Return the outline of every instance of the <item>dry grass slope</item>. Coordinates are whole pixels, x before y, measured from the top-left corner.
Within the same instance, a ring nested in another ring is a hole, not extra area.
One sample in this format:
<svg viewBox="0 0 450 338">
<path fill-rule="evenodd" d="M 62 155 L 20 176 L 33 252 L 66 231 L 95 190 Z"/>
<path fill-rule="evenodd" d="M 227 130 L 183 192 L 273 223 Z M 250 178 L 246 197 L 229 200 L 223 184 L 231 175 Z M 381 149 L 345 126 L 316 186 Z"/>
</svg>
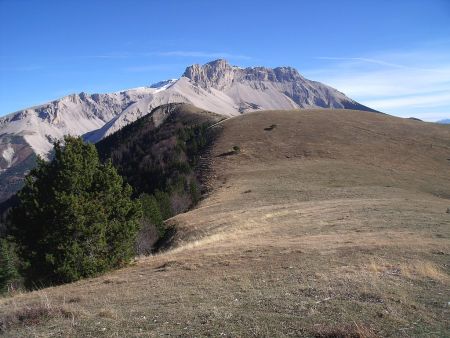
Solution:
<svg viewBox="0 0 450 338">
<path fill-rule="evenodd" d="M 2 333 L 6 336 L 103 336 L 113 337 L 136 336 L 241 336 L 372 337 L 442 337 L 450 335 L 450 265 L 450 215 L 446 211 L 450 206 L 450 127 L 376 114 L 345 110 L 301 110 L 252 113 L 221 122 L 214 128 L 221 128 L 220 136 L 210 154 L 209 194 L 195 210 L 179 215 L 168 221 L 177 227 L 173 249 L 155 256 L 138 259 L 134 265 L 102 277 L 10 297 L 0 300 L 0 316 L 9 323 Z M 44 312 L 44 318 L 35 323 L 14 319 L 14 315 L 25 309 L 55 308 Z"/>
</svg>

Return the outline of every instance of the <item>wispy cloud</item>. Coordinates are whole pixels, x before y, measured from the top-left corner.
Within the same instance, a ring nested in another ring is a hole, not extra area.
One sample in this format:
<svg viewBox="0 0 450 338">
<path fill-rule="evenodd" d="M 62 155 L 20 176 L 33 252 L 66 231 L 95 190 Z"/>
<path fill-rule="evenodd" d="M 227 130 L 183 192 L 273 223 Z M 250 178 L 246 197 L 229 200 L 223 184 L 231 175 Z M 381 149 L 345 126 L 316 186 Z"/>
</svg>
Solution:
<svg viewBox="0 0 450 338">
<path fill-rule="evenodd" d="M 307 71 L 306 75 L 331 85 L 364 104 L 379 110 L 399 116 L 415 116 L 428 120 L 450 117 L 450 60 L 444 51 L 416 50 L 399 53 L 378 53 L 370 56 L 344 57 L 324 56 L 316 58 L 324 61 L 324 66 L 319 69 Z"/>
<path fill-rule="evenodd" d="M 43 67 L 42 66 L 28 65 L 30 66 L 25 66 L 7 67 L 0 67 L 0 72 L 29 72 L 43 69 Z"/>
<path fill-rule="evenodd" d="M 218 58 L 223 58 L 236 59 L 249 60 L 253 58 L 246 55 L 241 54 L 237 54 L 226 52 L 213 52 L 203 51 L 181 50 L 173 50 L 171 51 L 160 51 L 138 52 L 117 52 L 97 54 L 80 56 L 81 58 L 104 59 L 116 59 L 139 58 L 156 56 L 161 57 L 174 57 L 197 58 L 205 58 L 209 59 Z"/>
<path fill-rule="evenodd" d="M 175 64 L 150 64 L 148 65 L 132 66 L 123 68 L 123 71 L 130 72 L 142 72 L 161 71 L 169 71 L 175 69 L 173 68 L 178 68 L 183 65 Z"/>
<path fill-rule="evenodd" d="M 407 67 L 403 65 L 397 64 L 375 59 L 358 57 L 317 57 L 317 59 L 323 60 L 344 61 L 358 61 L 375 64 L 379 65 L 392 67 L 397 68 L 407 68 Z"/>
<path fill-rule="evenodd" d="M 439 93 L 426 93 L 418 95 L 407 96 L 390 98 L 384 98 L 376 99 L 372 101 L 366 101 L 365 103 L 369 105 L 378 107 L 380 109 L 390 109 L 406 107 L 429 108 L 440 107 L 444 105 L 450 105 L 450 91 L 447 91 Z"/>
<path fill-rule="evenodd" d="M 134 57 L 138 55 L 127 52 L 112 52 L 110 53 L 95 54 L 89 55 L 82 55 L 78 57 L 80 58 L 93 59 L 124 59 Z"/>
<path fill-rule="evenodd" d="M 192 51 L 178 50 L 176 51 L 162 51 L 147 53 L 150 55 L 166 56 L 187 57 L 210 58 L 221 58 L 240 59 L 249 60 L 253 58 L 246 55 L 229 53 L 227 52 L 216 52 L 196 51 Z"/>
</svg>

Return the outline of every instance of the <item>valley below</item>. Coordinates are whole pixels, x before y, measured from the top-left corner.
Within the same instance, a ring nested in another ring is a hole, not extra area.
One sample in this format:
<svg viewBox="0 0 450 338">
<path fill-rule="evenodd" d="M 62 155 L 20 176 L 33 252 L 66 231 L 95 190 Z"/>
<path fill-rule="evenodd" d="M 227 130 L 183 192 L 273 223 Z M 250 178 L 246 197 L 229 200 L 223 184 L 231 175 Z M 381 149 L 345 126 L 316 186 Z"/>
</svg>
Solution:
<svg viewBox="0 0 450 338">
<path fill-rule="evenodd" d="M 323 337 L 444 337 L 450 333 L 450 130 L 448 126 L 398 118 L 378 113 L 338 109 L 306 109 L 302 110 L 252 112 L 226 119 L 213 125 L 218 132 L 217 138 L 200 163 L 206 191 L 197 206 L 166 221 L 166 226 L 174 230 L 174 234 L 164 250 L 149 256 L 137 257 L 131 266 L 102 276 L 73 283 L 0 298 L 0 334 L 9 337 L 74 337 L 150 337 L 169 336 L 192 337 L 265 337 L 288 336 Z"/>
</svg>

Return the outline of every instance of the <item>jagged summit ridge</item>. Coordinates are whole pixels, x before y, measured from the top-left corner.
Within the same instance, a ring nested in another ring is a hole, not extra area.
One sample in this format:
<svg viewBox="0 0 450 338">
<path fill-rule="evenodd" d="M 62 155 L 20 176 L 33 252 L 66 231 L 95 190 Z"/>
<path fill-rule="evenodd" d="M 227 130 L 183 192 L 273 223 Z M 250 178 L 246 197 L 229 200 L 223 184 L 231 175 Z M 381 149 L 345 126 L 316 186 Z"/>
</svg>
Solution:
<svg viewBox="0 0 450 338">
<path fill-rule="evenodd" d="M 349 108 L 363 110 L 372 110 L 361 105 L 337 90 L 324 84 L 306 79 L 294 67 L 278 67 L 274 68 L 260 67 L 252 67 L 242 68 L 230 65 L 226 60 L 220 59 L 201 65 L 197 64 L 187 67 L 183 75 L 194 85 L 210 92 L 214 89 L 222 92 L 233 98 L 239 112 L 262 109 L 320 108 Z"/>
<path fill-rule="evenodd" d="M 235 66 L 231 66 L 225 59 L 219 59 L 203 65 L 195 64 L 187 67 L 183 75 L 185 77 L 204 88 L 213 87 L 217 89 L 223 89 L 231 85 L 235 82 L 256 81 L 285 82 L 303 81 L 305 80 L 298 72 L 295 68 L 289 67 L 278 67 L 273 69 L 264 67 L 254 67 L 242 68 Z"/>
<path fill-rule="evenodd" d="M 196 84 L 206 89 L 206 88 L 213 87 L 220 90 L 230 85 L 234 80 L 238 71 L 237 67 L 232 67 L 226 60 L 220 59 L 208 63 L 204 65 L 195 64 L 188 67 L 186 69 L 182 76 L 187 78 Z"/>
</svg>

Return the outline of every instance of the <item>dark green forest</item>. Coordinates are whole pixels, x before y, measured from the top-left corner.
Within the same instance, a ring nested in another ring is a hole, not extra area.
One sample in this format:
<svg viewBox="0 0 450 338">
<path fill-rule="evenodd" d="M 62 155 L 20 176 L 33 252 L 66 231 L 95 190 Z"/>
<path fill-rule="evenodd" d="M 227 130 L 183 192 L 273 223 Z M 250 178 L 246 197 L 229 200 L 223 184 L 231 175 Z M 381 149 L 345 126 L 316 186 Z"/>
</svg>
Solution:
<svg viewBox="0 0 450 338">
<path fill-rule="evenodd" d="M 209 126 L 218 120 L 216 115 L 194 109 L 190 106 L 175 104 L 160 108 L 104 139 L 96 145 L 84 143 L 80 138 L 66 137 L 64 142 L 55 142 L 53 159 L 49 161 L 37 159 L 37 165 L 26 178 L 24 188 L 4 207 L 11 212 L 5 212 L 0 243 L 0 293 L 22 286 L 32 288 L 69 282 L 99 274 L 126 264 L 136 255 L 151 253 L 159 248 L 174 231 L 165 227 L 164 220 L 189 209 L 199 201 L 202 189 L 199 179 L 199 165 L 202 155 L 207 151 L 215 136 Z"/>
<path fill-rule="evenodd" d="M 158 111 L 146 116 L 105 138 L 96 145 L 102 160 L 111 159 L 113 164 L 125 181 L 134 188 L 134 197 L 139 198 L 143 201 L 144 209 L 157 210 L 153 205 L 155 200 L 160 214 L 156 211 L 153 219 L 167 219 L 190 208 L 197 203 L 201 195 L 202 186 L 199 182 L 199 164 L 201 156 L 205 153 L 214 139 L 216 131 L 208 127 L 219 120 L 219 116 L 208 112 L 198 111 L 192 107 L 181 104 L 173 104 L 160 109 L 159 113 L 167 115 L 163 123 L 157 126 L 154 122 L 154 118 Z M 148 229 L 149 233 L 146 240 L 151 242 L 143 247 L 149 248 L 165 237 L 165 229 L 156 222 L 157 230 Z M 169 113 L 163 109 L 171 110 Z"/>
</svg>

